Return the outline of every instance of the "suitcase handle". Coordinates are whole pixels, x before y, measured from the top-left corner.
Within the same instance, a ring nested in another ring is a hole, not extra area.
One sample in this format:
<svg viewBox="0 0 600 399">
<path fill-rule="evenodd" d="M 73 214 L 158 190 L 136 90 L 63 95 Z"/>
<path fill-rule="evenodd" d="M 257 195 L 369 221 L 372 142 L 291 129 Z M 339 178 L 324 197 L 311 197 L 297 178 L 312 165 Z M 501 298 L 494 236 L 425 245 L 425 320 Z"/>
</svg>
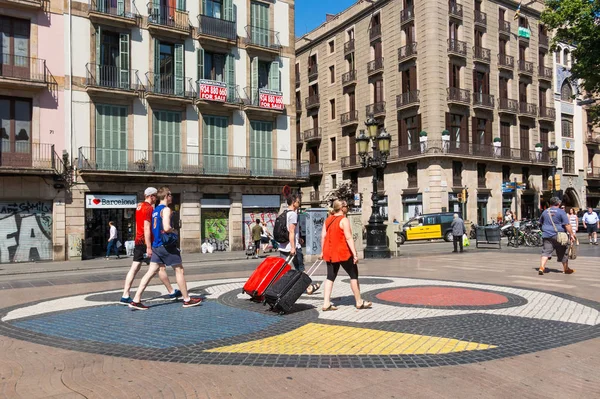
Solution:
<svg viewBox="0 0 600 399">
<path fill-rule="evenodd" d="M 306 273 L 309 277 L 313 277 L 312 276 L 321 265 L 323 263 L 323 259 L 317 259 L 314 263 L 309 269 Z"/>
</svg>

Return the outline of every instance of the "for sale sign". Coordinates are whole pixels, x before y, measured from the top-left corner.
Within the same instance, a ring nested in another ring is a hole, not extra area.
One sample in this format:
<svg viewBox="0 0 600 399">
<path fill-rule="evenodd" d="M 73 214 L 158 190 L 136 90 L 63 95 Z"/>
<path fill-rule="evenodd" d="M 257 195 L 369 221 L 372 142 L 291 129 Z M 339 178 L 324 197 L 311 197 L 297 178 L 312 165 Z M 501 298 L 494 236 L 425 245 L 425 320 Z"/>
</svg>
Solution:
<svg viewBox="0 0 600 399">
<path fill-rule="evenodd" d="M 217 81 L 207 80 L 199 80 L 199 99 L 204 100 L 226 102 L 228 94 L 228 89 L 226 83 Z"/>
<path fill-rule="evenodd" d="M 269 90 L 263 89 L 259 89 L 259 105 L 261 108 L 272 109 L 277 109 L 281 110 L 284 108 L 283 99 L 283 93 L 278 91 Z"/>
</svg>

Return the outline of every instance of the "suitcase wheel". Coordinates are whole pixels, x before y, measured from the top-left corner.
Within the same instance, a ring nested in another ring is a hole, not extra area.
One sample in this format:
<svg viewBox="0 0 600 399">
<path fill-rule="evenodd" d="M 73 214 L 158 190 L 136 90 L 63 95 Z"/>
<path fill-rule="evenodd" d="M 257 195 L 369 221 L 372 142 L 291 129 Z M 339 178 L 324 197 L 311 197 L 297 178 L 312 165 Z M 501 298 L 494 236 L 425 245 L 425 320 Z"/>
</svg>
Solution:
<svg viewBox="0 0 600 399">
<path fill-rule="evenodd" d="M 285 312 L 283 311 L 281 311 L 277 314 L 281 316 L 285 314 Z"/>
</svg>

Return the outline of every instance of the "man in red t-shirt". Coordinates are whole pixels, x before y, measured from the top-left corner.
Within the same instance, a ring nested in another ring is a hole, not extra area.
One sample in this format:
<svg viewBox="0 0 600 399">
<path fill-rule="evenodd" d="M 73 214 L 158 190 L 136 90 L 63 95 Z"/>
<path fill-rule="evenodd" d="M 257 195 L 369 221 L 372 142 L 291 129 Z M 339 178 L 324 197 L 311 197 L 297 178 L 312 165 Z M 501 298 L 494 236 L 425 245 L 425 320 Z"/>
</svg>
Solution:
<svg viewBox="0 0 600 399">
<path fill-rule="evenodd" d="M 145 200 L 139 204 L 136 210 L 136 231 L 133 261 L 132 265 L 126 277 L 123 293 L 119 303 L 127 306 L 132 300 L 129 292 L 134 279 L 139 270 L 143 261 L 149 262 L 152 255 L 152 243 L 151 220 L 158 190 L 153 187 L 149 187 L 144 191 Z M 177 289 L 174 290 L 169 280 L 166 270 L 163 267 L 159 272 L 159 277 L 169 292 L 169 298 L 175 300 L 183 294 Z"/>
</svg>

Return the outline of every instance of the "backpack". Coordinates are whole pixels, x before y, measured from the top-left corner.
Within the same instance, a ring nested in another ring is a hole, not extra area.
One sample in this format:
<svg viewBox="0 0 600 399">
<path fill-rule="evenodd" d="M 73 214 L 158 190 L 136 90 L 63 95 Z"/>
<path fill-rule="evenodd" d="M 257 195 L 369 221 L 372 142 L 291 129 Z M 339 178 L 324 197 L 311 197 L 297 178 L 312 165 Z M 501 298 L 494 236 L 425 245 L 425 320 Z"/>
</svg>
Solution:
<svg viewBox="0 0 600 399">
<path fill-rule="evenodd" d="M 289 232 L 287 226 L 287 212 L 290 210 L 286 210 L 279 215 L 276 219 L 274 224 L 273 233 L 273 237 L 278 243 L 285 244 L 289 242 Z"/>
</svg>

